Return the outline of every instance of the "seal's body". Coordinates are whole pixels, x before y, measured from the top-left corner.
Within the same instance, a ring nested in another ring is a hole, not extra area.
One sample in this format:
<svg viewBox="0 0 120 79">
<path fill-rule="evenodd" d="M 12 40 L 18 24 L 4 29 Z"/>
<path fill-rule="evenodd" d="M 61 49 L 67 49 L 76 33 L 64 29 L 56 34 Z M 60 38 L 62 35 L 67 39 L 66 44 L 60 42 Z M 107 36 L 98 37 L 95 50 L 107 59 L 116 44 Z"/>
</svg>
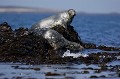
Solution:
<svg viewBox="0 0 120 79">
<path fill-rule="evenodd" d="M 49 43 L 55 50 L 63 48 L 66 48 L 72 50 L 82 50 L 83 48 L 80 44 L 73 42 L 69 41 L 62 36 L 61 34 L 56 31 L 51 29 L 52 28 L 60 25 L 61 26 L 65 28 L 67 28 L 67 26 L 69 26 L 73 19 L 76 13 L 75 12 L 73 9 L 70 9 L 70 10 L 60 13 L 54 16 L 52 16 L 48 18 L 42 20 L 34 24 L 30 29 L 30 31 L 32 31 L 35 35 L 42 36 L 43 36 L 43 38 L 47 39 Z"/>
<path fill-rule="evenodd" d="M 66 39 L 60 34 L 56 31 L 51 29 L 35 29 L 37 30 L 33 30 L 34 34 L 38 36 L 43 36 L 43 38 L 47 39 L 50 45 L 56 50 L 61 48 L 65 48 L 73 50 L 82 50 L 83 48 L 80 44 L 73 42 L 69 41 Z"/>
<path fill-rule="evenodd" d="M 73 19 L 76 14 L 76 12 L 72 9 L 69 10 L 64 12 L 63 12 L 53 16 L 43 19 L 36 23 L 32 25 L 31 29 L 37 29 L 46 28 L 50 28 L 60 25 L 64 27 L 65 28 L 67 28 L 68 24 L 69 26 L 70 24 L 71 23 Z"/>
</svg>

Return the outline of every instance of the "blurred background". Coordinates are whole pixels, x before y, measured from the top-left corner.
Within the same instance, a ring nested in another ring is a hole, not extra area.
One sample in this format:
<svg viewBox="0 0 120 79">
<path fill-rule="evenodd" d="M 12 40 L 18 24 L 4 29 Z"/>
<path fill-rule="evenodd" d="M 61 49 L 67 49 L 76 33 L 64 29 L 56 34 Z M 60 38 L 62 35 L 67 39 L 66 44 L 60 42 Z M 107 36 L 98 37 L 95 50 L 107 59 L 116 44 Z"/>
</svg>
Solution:
<svg viewBox="0 0 120 79">
<path fill-rule="evenodd" d="M 37 11 L 42 12 L 59 11 L 69 9 L 71 8 L 76 10 L 78 12 L 93 13 L 120 13 L 120 0 L 0 0 L 0 12 L 13 11 L 22 12 L 26 12 Z M 9 10 L 5 8 L 11 8 L 13 9 L 9 9 Z M 40 7 L 40 11 L 39 9 Z"/>
</svg>

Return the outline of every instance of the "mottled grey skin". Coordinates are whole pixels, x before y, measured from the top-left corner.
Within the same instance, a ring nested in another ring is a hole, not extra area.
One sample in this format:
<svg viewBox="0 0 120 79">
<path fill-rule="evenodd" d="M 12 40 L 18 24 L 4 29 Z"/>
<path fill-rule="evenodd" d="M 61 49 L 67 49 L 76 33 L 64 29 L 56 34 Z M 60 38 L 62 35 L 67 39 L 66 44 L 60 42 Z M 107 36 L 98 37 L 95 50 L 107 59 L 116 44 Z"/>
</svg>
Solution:
<svg viewBox="0 0 120 79">
<path fill-rule="evenodd" d="M 47 18 L 43 19 L 36 23 L 32 25 L 31 29 L 36 29 L 47 28 L 51 28 L 59 25 L 65 27 L 63 28 L 67 28 L 68 24 L 69 26 L 70 24 L 71 23 L 73 19 L 76 14 L 75 10 L 71 9 L 67 10 L 69 11 L 65 11 L 61 13 L 59 13 L 53 16 L 51 16 Z"/>
<path fill-rule="evenodd" d="M 34 34 L 38 36 L 42 36 L 46 39 L 47 39 L 49 43 L 54 49 L 55 50 L 59 49 L 64 47 L 65 48 L 72 50 L 82 50 L 83 48 L 80 44 L 73 42 L 69 41 L 66 39 L 60 34 L 56 31 L 51 29 L 36 29 L 32 31 L 34 32 Z"/>
<path fill-rule="evenodd" d="M 59 49 L 64 47 L 65 48 L 72 50 L 82 50 L 83 48 L 80 44 L 73 42 L 69 41 L 66 39 L 60 34 L 57 32 L 57 31 L 50 29 L 59 25 L 65 27 L 63 28 L 67 28 L 67 26 L 69 26 L 73 19 L 76 14 L 75 10 L 71 9 L 70 10 L 60 13 L 54 16 L 49 17 L 38 22 L 33 25 L 30 29 L 30 31 L 34 33 L 34 34 L 39 36 L 43 36 L 43 38 L 47 39 L 49 43 L 54 49 L 55 50 Z"/>
</svg>

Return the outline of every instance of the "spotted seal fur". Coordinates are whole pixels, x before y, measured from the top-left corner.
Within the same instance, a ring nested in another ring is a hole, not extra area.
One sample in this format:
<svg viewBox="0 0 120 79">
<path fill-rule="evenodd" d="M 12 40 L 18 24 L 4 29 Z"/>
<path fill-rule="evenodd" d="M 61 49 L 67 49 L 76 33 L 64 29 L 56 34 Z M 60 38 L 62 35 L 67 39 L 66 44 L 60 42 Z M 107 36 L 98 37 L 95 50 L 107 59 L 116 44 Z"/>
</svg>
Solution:
<svg viewBox="0 0 120 79">
<path fill-rule="evenodd" d="M 76 14 L 75 10 L 71 9 L 69 9 L 69 10 L 58 14 L 54 16 L 49 17 L 38 22 L 33 25 L 30 29 L 30 31 L 32 31 L 35 35 L 39 36 L 43 36 L 43 38 L 47 39 L 49 43 L 54 49 L 55 50 L 63 48 L 66 48 L 72 50 L 82 50 L 83 48 L 80 44 L 73 42 L 69 41 L 62 36 L 61 34 L 51 28 L 61 25 L 59 26 L 61 26 L 65 28 L 67 28 L 67 26 L 69 26 L 73 19 Z"/>
<path fill-rule="evenodd" d="M 55 50 L 62 48 L 66 48 L 72 50 L 82 50 L 83 48 L 80 44 L 73 42 L 69 41 L 66 39 L 60 34 L 56 31 L 51 29 L 37 29 L 33 30 L 33 33 L 38 36 L 43 36 L 43 38 L 47 39 L 49 43 L 54 49 Z"/>
<path fill-rule="evenodd" d="M 57 14 L 44 19 L 43 19 L 36 23 L 32 25 L 31 29 L 36 29 L 47 28 L 51 28 L 59 25 L 65 27 L 63 28 L 67 28 L 68 24 L 69 26 L 70 24 L 71 23 L 73 19 L 76 14 L 75 10 L 71 9 L 67 10 L 69 11 L 65 11 Z"/>
</svg>

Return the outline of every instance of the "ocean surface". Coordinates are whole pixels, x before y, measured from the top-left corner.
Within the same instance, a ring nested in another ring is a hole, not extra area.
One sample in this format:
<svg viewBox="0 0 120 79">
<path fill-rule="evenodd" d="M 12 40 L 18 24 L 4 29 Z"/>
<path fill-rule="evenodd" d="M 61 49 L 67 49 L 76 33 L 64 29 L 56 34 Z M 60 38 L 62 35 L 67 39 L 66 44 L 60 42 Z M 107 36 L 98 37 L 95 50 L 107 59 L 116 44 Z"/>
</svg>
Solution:
<svg viewBox="0 0 120 79">
<path fill-rule="evenodd" d="M 118 75 L 116 75 L 116 72 L 108 71 L 104 71 L 99 73 L 95 73 L 93 72 L 97 71 L 95 70 L 101 68 L 97 65 L 93 64 L 94 65 L 78 64 L 70 64 L 64 65 L 66 64 L 61 65 L 57 64 L 53 65 L 27 65 L 19 63 L 0 63 L 0 79 L 84 79 L 88 78 L 92 75 L 95 76 L 93 75 L 104 77 L 103 75 L 104 75 L 108 78 L 114 79 L 118 78 L 119 79 Z M 120 14 L 83 14 L 77 13 L 77 14 L 73 20 L 74 21 L 70 24 L 73 25 L 75 30 L 76 30 L 81 38 L 82 41 L 90 43 L 93 43 L 97 45 L 103 45 L 107 46 L 120 47 Z M 0 13 L 0 23 L 4 22 L 8 22 L 10 26 L 12 26 L 13 29 L 18 29 L 19 27 L 30 28 L 32 24 L 42 19 L 55 14 L 56 13 Z M 107 65 L 111 66 L 120 65 L 120 61 L 119 60 L 117 61 L 113 61 L 107 64 Z M 53 75 L 47 75 L 51 73 L 55 74 Z M 88 68 L 86 72 L 85 68 Z M 91 52 L 95 50 L 90 50 Z M 92 67 L 93 69 L 93 70 L 91 69 Z M 87 49 L 86 51 L 88 51 Z M 84 73 L 85 71 L 86 73 Z"/>
<path fill-rule="evenodd" d="M 77 31 L 82 40 L 82 41 L 87 42 L 94 43 L 98 45 L 104 45 L 109 46 L 120 47 L 120 14 L 82 14 L 78 13 L 73 20 L 72 24 L 70 25 L 73 25 L 75 30 Z M 10 25 L 11 25 L 13 29 L 16 29 L 20 27 L 25 27 L 30 28 L 32 24 L 35 24 L 33 23 L 37 22 L 42 19 L 55 14 L 56 13 L 0 13 L 0 23 L 4 22 L 8 22 L 9 24 Z"/>
</svg>

